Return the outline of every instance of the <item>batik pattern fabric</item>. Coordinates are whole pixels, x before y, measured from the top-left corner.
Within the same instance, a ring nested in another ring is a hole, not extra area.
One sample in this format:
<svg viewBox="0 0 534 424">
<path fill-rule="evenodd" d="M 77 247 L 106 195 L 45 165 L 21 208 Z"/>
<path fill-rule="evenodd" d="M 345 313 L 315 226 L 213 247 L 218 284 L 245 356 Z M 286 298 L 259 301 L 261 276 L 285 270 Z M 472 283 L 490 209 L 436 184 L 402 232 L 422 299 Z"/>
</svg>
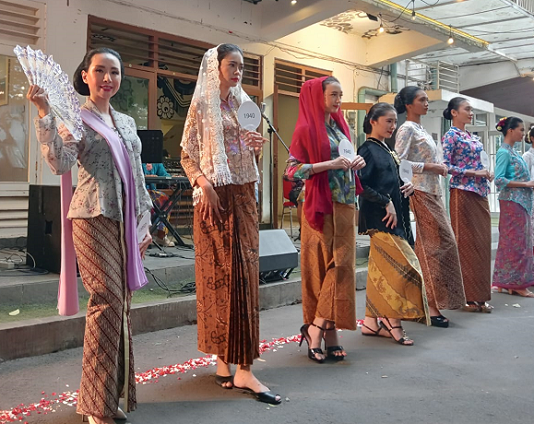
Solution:
<svg viewBox="0 0 534 424">
<path fill-rule="evenodd" d="M 469 170 L 479 171 L 484 169 L 480 159 L 483 149 L 483 145 L 478 137 L 468 132 L 452 126 L 442 139 L 443 155 L 444 164 L 448 167 L 449 172 L 452 176 L 449 182 L 449 189 L 459 189 L 476 193 L 483 197 L 487 197 L 490 191 L 489 180 L 483 177 L 466 176 L 465 172 Z"/>
<path fill-rule="evenodd" d="M 500 206 L 499 233 L 499 241 L 495 261 L 492 286 L 498 287 L 519 290 L 534 286 L 534 257 L 532 247 L 532 233 L 530 216 L 521 205 L 516 202 L 503 200 L 499 200 Z"/>
<path fill-rule="evenodd" d="M 404 238 L 388 233 L 374 230 L 370 234 L 370 247 L 366 295 L 366 316 L 370 317 L 417 321 L 430 325 L 430 321 L 424 281 L 419 262 L 412 248 Z"/>
<path fill-rule="evenodd" d="M 414 250 L 419 260 L 425 283 L 428 304 L 439 310 L 444 309 L 458 309 L 464 306 L 466 302 L 457 243 L 450 222 L 442 201 L 440 197 L 416 189 L 410 200 L 411 206 L 416 218 L 416 236 Z"/>
<path fill-rule="evenodd" d="M 338 329 L 356 330 L 355 274 L 355 206 L 334 202 L 333 207 L 333 214 L 325 215 L 323 231 L 317 231 L 310 226 L 304 214 L 302 215 L 301 244 L 306 247 L 301 250 L 302 303 L 304 323 L 312 323 L 316 317 L 332 321 Z"/>
<path fill-rule="evenodd" d="M 259 358 L 259 247 L 258 214 L 253 183 L 242 185 L 230 185 L 214 187 L 223 208 L 221 212 L 222 222 L 212 224 L 202 216 L 200 203 L 195 206 L 194 215 L 195 271 L 197 306 L 198 338 L 198 348 L 201 352 L 219 356 L 227 363 L 245 365 L 251 365 L 254 359 Z"/>
<path fill-rule="evenodd" d="M 136 409 L 136 387 L 130 316 L 131 294 L 126 281 L 126 259 L 124 233 L 121 223 L 100 215 L 94 218 L 73 220 L 73 237 L 80 274 L 85 288 L 89 295 L 87 310 L 82 365 L 82 374 L 78 399 L 77 412 L 86 415 L 100 417 L 112 417 L 117 413 L 119 398 L 124 396 L 127 412 Z"/>
<path fill-rule="evenodd" d="M 458 248 L 464 288 L 467 302 L 485 302 L 491 299 L 491 218 L 488 199 L 474 192 L 458 189 L 452 189 L 450 193 L 450 209 L 451 223 L 455 236 Z"/>
</svg>

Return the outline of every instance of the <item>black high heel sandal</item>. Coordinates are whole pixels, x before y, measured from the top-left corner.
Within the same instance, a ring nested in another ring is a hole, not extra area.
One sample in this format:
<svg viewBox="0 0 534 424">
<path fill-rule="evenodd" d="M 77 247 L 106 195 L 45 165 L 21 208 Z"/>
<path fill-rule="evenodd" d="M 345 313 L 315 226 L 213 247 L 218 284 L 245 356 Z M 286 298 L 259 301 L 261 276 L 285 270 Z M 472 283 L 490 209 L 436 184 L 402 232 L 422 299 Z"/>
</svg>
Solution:
<svg viewBox="0 0 534 424">
<path fill-rule="evenodd" d="M 383 321 L 380 322 L 380 326 L 386 330 L 387 331 L 388 331 L 391 336 L 391 337 L 395 342 L 404 346 L 413 346 L 414 344 L 413 340 L 408 337 L 405 332 L 402 326 L 392 326 L 388 318 L 382 318 L 382 320 L 384 320 L 388 323 L 389 327 L 389 328 L 385 325 Z M 401 329 L 403 334 L 403 336 L 402 337 L 398 339 L 393 335 L 392 330 L 394 329 Z M 413 343 L 408 343 L 411 341 Z"/>
<path fill-rule="evenodd" d="M 344 352 L 344 350 L 343 346 L 339 345 L 335 346 L 327 346 L 326 343 L 326 331 L 336 331 L 335 325 L 334 327 L 325 329 L 324 338 L 325 342 L 325 346 L 327 353 L 327 357 L 337 361 L 345 360 L 344 359 L 346 355 L 337 355 L 334 353 L 339 352 Z"/>
<path fill-rule="evenodd" d="M 304 340 L 306 340 L 308 347 L 308 358 L 318 363 L 323 363 L 325 360 L 324 353 L 321 348 L 310 348 L 311 344 L 311 338 L 308 332 L 309 325 L 312 325 L 324 331 L 322 328 L 312 323 L 313 324 L 305 324 L 300 328 L 301 335 L 301 339 L 299 344 L 299 348 L 301 346 Z M 322 355 L 322 358 L 317 358 L 316 354 L 317 355 Z"/>
</svg>

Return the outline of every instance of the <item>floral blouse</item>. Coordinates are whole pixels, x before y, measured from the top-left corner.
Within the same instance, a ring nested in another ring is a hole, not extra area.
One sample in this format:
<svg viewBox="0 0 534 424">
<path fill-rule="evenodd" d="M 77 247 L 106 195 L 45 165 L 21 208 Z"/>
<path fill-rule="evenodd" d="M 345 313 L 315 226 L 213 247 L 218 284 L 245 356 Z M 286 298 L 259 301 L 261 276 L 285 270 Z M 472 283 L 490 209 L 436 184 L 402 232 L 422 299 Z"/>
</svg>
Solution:
<svg viewBox="0 0 534 424">
<path fill-rule="evenodd" d="M 224 139 L 229 168 L 232 179 L 232 184 L 241 185 L 259 181 L 259 175 L 256 162 L 254 149 L 249 148 L 245 143 L 244 138 L 247 132 L 239 126 L 237 113 L 238 109 L 238 102 L 231 94 L 226 102 L 221 99 L 221 111 L 223 123 Z M 189 156 L 182 150 L 181 164 L 192 185 L 194 185 L 196 181 L 202 174 L 200 167 L 200 154 L 198 142 L 190 143 L 193 147 L 193 152 Z M 189 134 L 189 139 L 196 139 L 196 125 L 191 125 L 191 130 Z M 188 114 L 187 119 L 195 120 L 198 114 L 194 110 Z M 195 108 L 195 104 L 191 104 L 191 108 Z"/>
<path fill-rule="evenodd" d="M 447 133 L 443 136 L 442 140 L 444 163 L 449 168 L 449 172 L 452 176 L 449 185 L 450 190 L 454 188 L 476 193 L 483 197 L 487 197 L 490 191 L 489 183 L 488 179 L 481 177 L 465 176 L 465 170 L 484 170 L 479 154 L 483 151 L 483 145 L 477 136 L 473 135 L 467 131 L 463 131 L 456 127 L 451 127 Z"/>
<path fill-rule="evenodd" d="M 499 200 L 516 202 L 522 206 L 530 216 L 532 208 L 533 189 L 525 187 L 507 187 L 508 183 L 512 181 L 525 182 L 530 181 L 530 173 L 525 161 L 514 148 L 504 142 L 499 149 L 496 156 L 495 179 L 495 184 L 499 192 Z"/>
<path fill-rule="evenodd" d="M 41 151 L 45 160 L 54 174 L 60 175 L 68 172 L 78 162 L 78 180 L 76 189 L 72 199 L 67 218 L 93 218 L 100 215 L 118 221 L 123 221 L 123 207 L 122 182 L 113 160 L 107 141 L 90 127 L 85 126 L 85 136 L 80 142 L 76 141 L 71 134 L 63 125 L 57 126 L 56 120 L 51 114 L 40 119 L 36 117 L 35 122 L 37 138 L 41 146 Z M 137 134 L 137 129 L 134 119 L 111 108 L 111 114 L 116 126 L 115 130 L 126 147 L 132 168 L 136 186 L 136 214 L 139 218 L 144 212 L 152 209 L 152 203 L 146 188 L 141 159 L 141 142 Z M 89 98 L 82 108 L 88 110 L 100 118 L 101 114 Z"/>
<path fill-rule="evenodd" d="M 328 177 L 333 201 L 345 204 L 354 204 L 356 198 L 355 194 L 356 186 L 354 173 L 351 181 L 348 173 L 341 169 L 335 170 L 328 170 Z M 305 164 L 298 161 L 294 156 L 290 155 L 286 166 L 285 174 L 289 180 L 302 179 L 306 179 L 310 178 L 310 172 L 313 164 Z M 339 157 L 338 146 L 342 139 L 348 139 L 335 122 L 331 120 L 330 124 L 326 125 L 327 133 L 329 138 L 331 151 L 331 160 L 335 159 Z"/>
<path fill-rule="evenodd" d="M 412 164 L 412 169 L 414 174 L 412 182 L 415 189 L 441 197 L 441 192 L 439 176 L 433 173 L 424 173 L 424 163 L 441 163 L 441 146 L 438 147 L 432 136 L 419 124 L 411 121 L 407 121 L 397 130 L 395 149 L 400 159 L 409 160 Z"/>
</svg>

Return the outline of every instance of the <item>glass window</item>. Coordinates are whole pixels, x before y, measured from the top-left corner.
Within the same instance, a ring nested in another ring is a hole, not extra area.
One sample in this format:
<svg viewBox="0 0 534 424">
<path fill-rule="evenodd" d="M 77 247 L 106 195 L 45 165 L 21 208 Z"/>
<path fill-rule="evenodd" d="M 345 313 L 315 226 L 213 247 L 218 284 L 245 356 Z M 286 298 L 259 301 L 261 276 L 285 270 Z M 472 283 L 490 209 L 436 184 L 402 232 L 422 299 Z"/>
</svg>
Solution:
<svg viewBox="0 0 534 424">
<path fill-rule="evenodd" d="M 28 157 L 29 153 L 27 113 L 28 103 L 26 99 L 26 93 L 28 89 L 28 82 L 16 58 L 0 55 L 0 182 L 28 182 Z"/>
</svg>

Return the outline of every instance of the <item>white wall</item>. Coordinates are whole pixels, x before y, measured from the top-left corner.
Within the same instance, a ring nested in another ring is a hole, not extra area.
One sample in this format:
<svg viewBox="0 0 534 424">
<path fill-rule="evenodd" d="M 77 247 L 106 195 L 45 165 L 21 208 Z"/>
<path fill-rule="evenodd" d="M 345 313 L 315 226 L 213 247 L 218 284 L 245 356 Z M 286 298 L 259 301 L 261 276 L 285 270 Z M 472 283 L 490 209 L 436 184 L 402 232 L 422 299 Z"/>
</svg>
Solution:
<svg viewBox="0 0 534 424">
<path fill-rule="evenodd" d="M 68 7 L 64 0 L 47 0 L 46 53 L 52 54 L 68 74 L 72 75 L 86 51 L 88 14 L 110 20 L 151 29 L 205 42 L 215 45 L 224 42 L 232 42 L 241 46 L 245 51 L 264 56 L 264 99 L 267 104 L 266 114 L 272 117 L 272 96 L 274 89 L 274 62 L 276 58 L 332 71 L 343 85 L 345 101 L 357 101 L 357 90 L 362 87 L 371 87 L 384 89 L 388 89 L 388 77 L 358 69 L 365 60 L 368 41 L 315 24 L 273 42 L 264 42 L 258 37 L 261 27 L 261 9 L 241 0 L 199 0 L 192 2 L 185 0 L 160 0 L 156 4 L 149 0 L 70 0 Z M 43 159 L 38 155 L 37 171 L 33 182 L 44 184 L 59 184 L 59 178 L 52 175 L 47 166 L 43 166 Z M 264 204 L 268 206 L 271 190 L 268 179 L 269 156 L 265 151 L 264 160 Z M 37 149 L 35 139 L 33 139 L 34 149 Z"/>
</svg>

